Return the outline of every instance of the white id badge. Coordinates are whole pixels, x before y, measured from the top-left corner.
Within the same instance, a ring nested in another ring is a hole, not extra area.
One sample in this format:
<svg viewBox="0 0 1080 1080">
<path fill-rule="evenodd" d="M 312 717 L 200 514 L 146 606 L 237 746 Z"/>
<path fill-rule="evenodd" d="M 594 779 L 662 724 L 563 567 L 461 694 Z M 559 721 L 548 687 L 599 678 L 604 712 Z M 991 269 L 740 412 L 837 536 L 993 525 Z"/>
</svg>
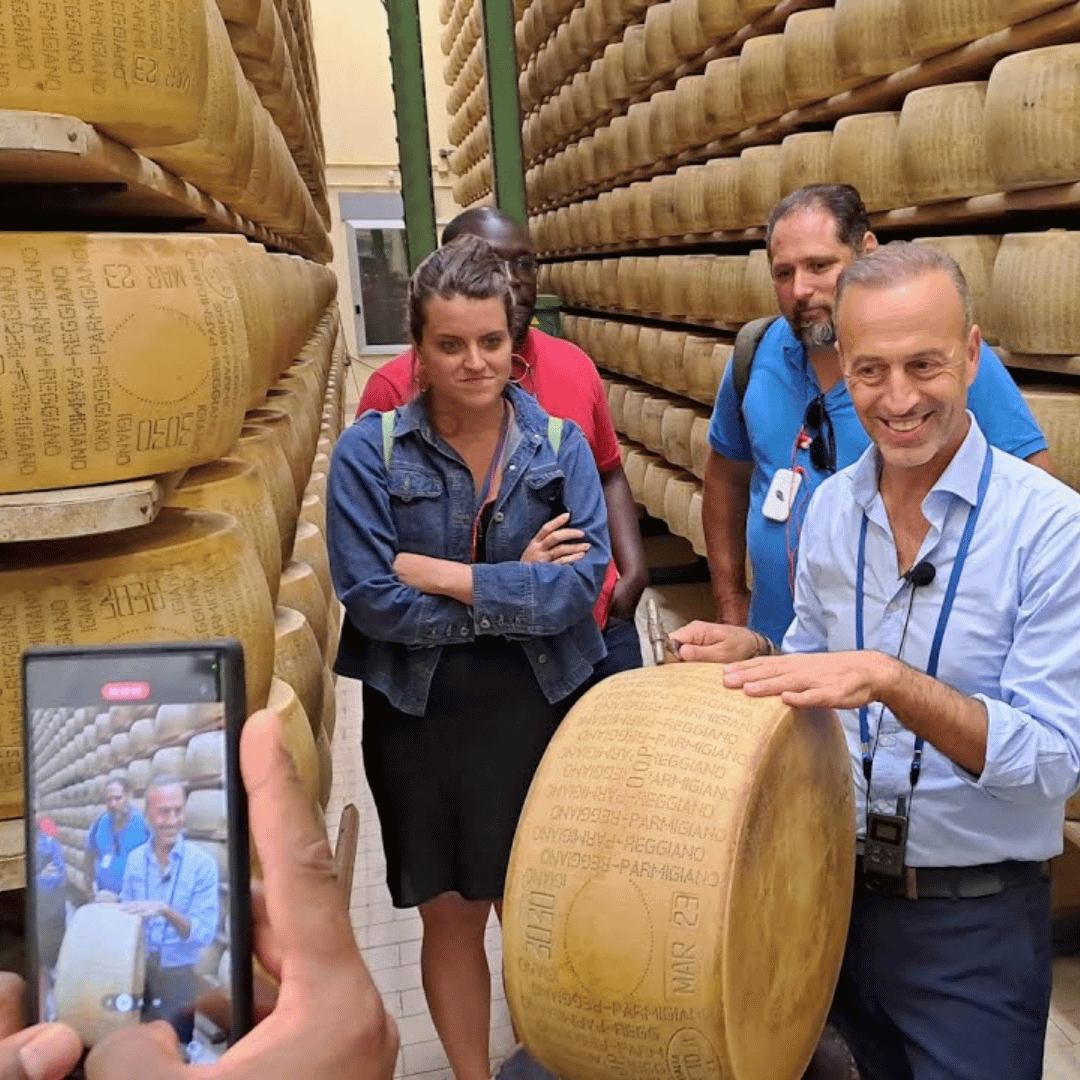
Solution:
<svg viewBox="0 0 1080 1080">
<path fill-rule="evenodd" d="M 788 469 L 779 469 L 775 473 L 764 500 L 762 508 L 763 516 L 767 519 L 779 522 L 786 522 L 790 516 L 791 508 L 803 478 L 802 474 Z"/>
</svg>

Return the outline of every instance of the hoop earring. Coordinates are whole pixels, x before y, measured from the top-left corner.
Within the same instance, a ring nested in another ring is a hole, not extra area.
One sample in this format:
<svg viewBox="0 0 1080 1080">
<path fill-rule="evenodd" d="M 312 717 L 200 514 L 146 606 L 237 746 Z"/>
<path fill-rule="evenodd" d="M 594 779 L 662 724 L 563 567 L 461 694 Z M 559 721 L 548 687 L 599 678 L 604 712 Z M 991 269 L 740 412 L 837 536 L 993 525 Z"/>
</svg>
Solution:
<svg viewBox="0 0 1080 1080">
<path fill-rule="evenodd" d="M 422 363 L 418 361 L 414 361 L 412 381 L 418 393 L 423 393 L 429 389 Z"/>
<path fill-rule="evenodd" d="M 513 353 L 512 358 L 510 381 L 519 386 L 531 375 L 532 371 L 531 367 L 521 354 Z M 514 365 L 515 361 L 519 364 L 521 369 L 519 374 L 514 375 Z"/>
</svg>

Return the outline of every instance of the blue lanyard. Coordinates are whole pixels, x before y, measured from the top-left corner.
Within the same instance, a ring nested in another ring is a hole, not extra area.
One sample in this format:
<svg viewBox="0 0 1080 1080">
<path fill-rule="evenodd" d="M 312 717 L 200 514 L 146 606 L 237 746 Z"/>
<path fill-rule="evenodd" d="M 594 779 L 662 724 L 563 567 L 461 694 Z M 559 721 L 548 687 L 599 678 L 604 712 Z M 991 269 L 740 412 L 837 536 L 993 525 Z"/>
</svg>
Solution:
<svg viewBox="0 0 1080 1080">
<path fill-rule="evenodd" d="M 936 677 L 941 646 L 977 521 L 988 489 L 992 468 L 992 451 L 988 445 L 977 491 L 976 503 L 969 511 L 939 615 L 926 669 L 928 676 Z M 864 650 L 864 596 L 865 554 L 868 519 L 864 511 L 860 532 L 856 578 L 856 649 Z M 866 779 L 868 796 L 873 765 L 867 705 L 859 709 L 860 734 L 863 770 Z M 916 737 L 910 775 L 910 784 L 913 789 L 919 780 L 924 741 L 921 737 Z"/>
</svg>

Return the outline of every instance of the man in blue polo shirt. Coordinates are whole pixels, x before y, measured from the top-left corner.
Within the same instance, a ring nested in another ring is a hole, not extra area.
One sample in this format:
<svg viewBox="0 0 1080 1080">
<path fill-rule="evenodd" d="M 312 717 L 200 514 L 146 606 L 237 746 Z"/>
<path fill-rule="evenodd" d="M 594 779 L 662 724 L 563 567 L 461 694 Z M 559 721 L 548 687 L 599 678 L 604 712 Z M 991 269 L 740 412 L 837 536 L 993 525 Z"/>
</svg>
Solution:
<svg viewBox="0 0 1080 1080">
<path fill-rule="evenodd" d="M 148 840 L 149 833 L 142 815 L 131 805 L 129 784 L 124 779 L 113 779 L 107 784 L 105 793 L 106 811 L 96 820 L 88 831 L 84 865 L 85 891 L 92 900 L 104 892 L 114 898 L 119 896 L 128 854 Z"/>
<path fill-rule="evenodd" d="M 784 198 L 773 210 L 767 228 L 766 241 L 781 317 L 768 328 L 756 351 L 740 405 L 734 364 L 729 364 L 718 393 L 709 432 L 711 450 L 705 473 L 703 521 L 718 622 L 748 627 L 777 643 L 793 620 L 793 584 L 801 527 L 810 496 L 823 479 L 855 462 L 870 445 L 841 375 L 833 316 L 837 279 L 853 259 L 878 247 L 860 196 L 852 186 L 836 184 L 808 186 Z M 1013 381 L 996 355 L 983 343 L 976 378 L 969 395 L 969 406 L 990 444 L 1050 471 L 1047 444 Z M 748 551 L 753 577 L 751 594 L 745 574 Z"/>
</svg>

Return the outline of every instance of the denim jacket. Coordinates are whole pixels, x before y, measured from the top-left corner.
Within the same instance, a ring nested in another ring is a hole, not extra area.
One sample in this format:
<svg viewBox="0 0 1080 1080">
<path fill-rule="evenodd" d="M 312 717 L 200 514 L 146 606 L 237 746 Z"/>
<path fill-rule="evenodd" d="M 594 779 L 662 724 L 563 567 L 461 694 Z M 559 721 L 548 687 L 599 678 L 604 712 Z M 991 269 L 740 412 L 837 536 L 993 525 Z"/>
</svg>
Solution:
<svg viewBox="0 0 1080 1080">
<path fill-rule="evenodd" d="M 548 416 L 529 394 L 510 384 L 505 393 L 514 410 L 504 471 L 486 535 L 485 562 L 473 566 L 473 607 L 452 598 L 425 594 L 400 582 L 392 568 L 396 555 L 405 551 L 469 564 L 472 523 L 477 506 L 473 476 L 463 460 L 431 427 L 422 395 L 397 411 L 390 469 L 384 463 L 380 414 L 368 411 L 346 430 L 334 449 L 328 486 L 327 539 L 334 584 L 346 612 L 335 668 L 338 674 L 361 679 L 383 693 L 401 711 L 422 716 L 442 648 L 490 634 L 521 641 L 543 694 L 555 703 L 580 686 L 607 652 L 592 613 L 611 556 L 605 504 L 592 453 L 579 428 L 566 420 L 557 457 L 547 437 Z M 566 509 L 591 546 L 583 559 L 570 566 L 519 562 L 521 554 L 543 524 Z"/>
</svg>

